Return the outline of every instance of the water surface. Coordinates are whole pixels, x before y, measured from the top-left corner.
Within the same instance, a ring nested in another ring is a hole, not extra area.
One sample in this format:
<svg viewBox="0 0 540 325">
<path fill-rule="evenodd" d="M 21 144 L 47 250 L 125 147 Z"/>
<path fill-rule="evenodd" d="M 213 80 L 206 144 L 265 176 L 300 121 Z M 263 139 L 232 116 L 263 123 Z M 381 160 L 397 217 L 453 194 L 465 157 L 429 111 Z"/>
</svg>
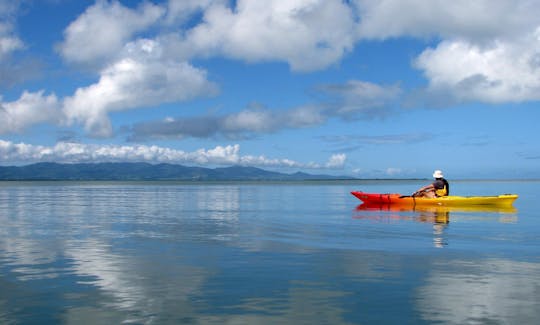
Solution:
<svg viewBox="0 0 540 325">
<path fill-rule="evenodd" d="M 353 182 L 258 183 L 219 183 L 213 184 L 156 182 L 150 183 L 0 182 L 0 324 L 149 324 L 206 323 L 259 324 L 291 323 L 308 324 L 433 324 L 535 324 L 540 317 L 540 249 L 539 182 L 509 181 L 462 181 L 451 184 L 454 195 L 520 194 L 513 210 L 446 210 L 363 210 L 350 191 L 411 193 L 423 184 L 415 181 L 357 181 Z"/>
</svg>

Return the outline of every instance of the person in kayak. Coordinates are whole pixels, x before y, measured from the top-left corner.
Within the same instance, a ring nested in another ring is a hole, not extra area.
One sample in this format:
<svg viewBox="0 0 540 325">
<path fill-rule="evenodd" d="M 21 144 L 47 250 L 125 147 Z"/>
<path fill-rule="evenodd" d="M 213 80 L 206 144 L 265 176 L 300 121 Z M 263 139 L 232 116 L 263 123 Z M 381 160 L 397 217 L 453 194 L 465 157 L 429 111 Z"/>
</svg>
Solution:
<svg viewBox="0 0 540 325">
<path fill-rule="evenodd" d="M 423 187 L 416 191 L 413 195 L 415 197 L 422 197 L 433 198 L 445 196 L 449 196 L 449 185 L 448 181 L 444 177 L 442 171 L 438 170 L 434 170 L 436 171 L 432 174 L 436 181 Z"/>
</svg>

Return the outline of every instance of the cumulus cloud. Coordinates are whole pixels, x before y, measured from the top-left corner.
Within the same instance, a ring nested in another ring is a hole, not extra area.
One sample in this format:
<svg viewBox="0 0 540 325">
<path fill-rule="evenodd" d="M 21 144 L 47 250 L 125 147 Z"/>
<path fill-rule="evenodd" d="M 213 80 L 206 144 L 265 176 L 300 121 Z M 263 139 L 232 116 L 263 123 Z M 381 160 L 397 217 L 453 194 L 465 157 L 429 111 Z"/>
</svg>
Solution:
<svg viewBox="0 0 540 325">
<path fill-rule="evenodd" d="M 346 159 L 346 154 L 340 153 L 342 154 L 336 154 L 332 155 L 328 161 L 325 166 L 327 168 L 341 168 L 344 166 Z"/>
<path fill-rule="evenodd" d="M 218 146 L 212 149 L 201 149 L 191 152 L 156 146 L 137 145 L 133 146 L 119 145 L 103 145 L 60 142 L 53 146 L 34 145 L 0 140 L 0 160 L 4 163 L 18 163 L 22 162 L 27 163 L 50 161 L 66 163 L 93 162 L 139 162 L 162 163 L 208 165 L 234 165 L 274 167 L 305 168 L 310 169 L 338 169 L 343 167 L 346 159 L 346 154 L 338 154 L 331 156 L 327 163 L 321 164 L 312 162 L 302 163 L 287 159 L 275 159 L 262 156 L 240 155 L 240 145 Z"/>
<path fill-rule="evenodd" d="M 356 0 L 355 4 L 358 9 L 358 14 L 361 18 L 358 30 L 360 39 L 385 39 L 393 37 L 410 36 L 422 38 L 436 36 L 448 39 L 465 39 L 476 42 L 482 42 L 500 38 L 512 38 L 525 32 L 529 32 L 538 25 L 538 13 L 540 9 L 540 4 L 536 1 L 526 1 L 504 0 L 500 1 L 480 0 L 472 2 L 467 0 L 457 0 L 453 1 L 437 0 L 428 1 L 418 0 Z"/>
<path fill-rule="evenodd" d="M 228 139 L 245 139 L 254 137 L 260 134 L 276 132 L 283 129 L 306 127 L 322 123 L 327 118 L 321 115 L 321 109 L 314 107 L 300 107 L 294 109 L 281 111 L 262 108 L 250 108 L 226 115 L 218 116 L 207 116 L 187 118 L 167 118 L 163 120 L 138 123 L 130 128 L 131 133 L 130 140 L 146 140 L 150 138 L 184 138 L 188 137 L 205 138 L 219 137 L 222 136 Z M 300 115 L 306 117 L 301 120 Z"/>
<path fill-rule="evenodd" d="M 129 139 L 138 141 L 153 138 L 182 138 L 189 137 L 206 138 L 222 136 L 229 139 L 249 138 L 262 134 L 277 132 L 286 129 L 290 129 L 311 127 L 323 124 L 332 118 L 340 118 L 345 120 L 368 119 L 387 114 L 401 94 L 399 86 L 383 86 L 361 81 L 350 81 L 345 84 L 339 85 L 325 85 L 315 89 L 325 97 L 321 103 L 301 106 L 282 110 L 257 107 L 244 109 L 238 112 L 220 116 L 210 116 L 186 118 L 173 118 L 169 117 L 163 120 L 138 123 L 130 128 L 131 134 Z"/>
<path fill-rule="evenodd" d="M 161 60 L 159 43 L 149 40 L 141 40 L 126 47 L 126 53 L 125 57 L 104 69 L 98 82 L 87 87 L 79 88 L 73 96 L 64 99 L 64 112 L 68 123 L 78 122 L 83 123 L 88 134 L 95 137 L 108 137 L 113 135 L 112 126 L 108 117 L 108 113 L 136 108 L 192 99 L 197 97 L 212 95 L 217 92 L 217 87 L 206 79 L 206 72 L 196 68 L 185 62 Z"/>
<path fill-rule="evenodd" d="M 31 125 L 44 122 L 67 125 L 80 124 L 84 125 L 87 135 L 94 137 L 113 137 L 113 127 L 109 118 L 110 113 L 145 107 L 152 107 L 165 103 L 185 101 L 199 97 L 216 95 L 219 87 L 206 79 L 206 71 L 194 67 L 186 62 L 180 62 L 162 59 L 160 45 L 154 41 L 142 39 L 138 41 L 127 44 L 122 53 L 122 58 L 102 69 L 98 82 L 85 87 L 78 88 L 72 96 L 68 96 L 60 100 L 54 95 L 45 96 L 43 91 L 36 93 L 24 92 L 19 100 L 11 103 L 0 103 L 0 114 L 3 118 L 0 127 L 0 134 L 4 133 L 18 132 Z"/>
<path fill-rule="evenodd" d="M 239 112 L 221 116 L 211 116 L 187 118 L 167 118 L 163 120 L 138 123 L 131 127 L 129 140 L 136 141 L 147 140 L 153 138 L 183 138 L 192 137 L 201 138 L 224 137 L 228 139 L 248 139 L 263 134 L 278 132 L 282 130 L 315 126 L 325 123 L 330 116 L 322 107 L 312 106 L 306 106 L 283 111 L 264 109 L 255 110 L 247 109 Z"/>
<path fill-rule="evenodd" d="M 0 128 L 0 134 L 13 133 L 20 132 L 32 125 L 46 122 L 53 123 L 57 123 L 60 117 L 60 104 L 57 98 L 54 94 L 48 95 L 44 95 L 44 91 L 41 91 L 33 93 L 25 91 L 18 100 L 11 102 L 2 102 L 2 98 L 0 97 Z"/>
<path fill-rule="evenodd" d="M 123 6 L 117 1 L 98 0 L 66 28 L 64 34 L 65 40 L 58 47 L 61 54 L 68 62 L 90 65 L 107 61 L 116 56 L 131 39 L 134 35 L 147 29 L 164 15 L 164 8 L 144 1 L 137 9 L 131 9 Z"/>
<path fill-rule="evenodd" d="M 145 32 L 164 44 L 167 49 L 167 56 L 187 60 L 195 57 L 222 56 L 253 62 L 276 60 L 286 62 L 295 70 L 309 71 L 324 68 L 339 61 L 343 55 L 352 49 L 356 40 L 356 22 L 354 8 L 340 0 L 249 1 L 243 0 L 234 2 L 205 0 L 201 1 L 169 0 L 167 4 L 157 5 L 145 2 L 135 9 L 125 7 L 117 1 L 98 0 L 64 30 L 64 39 L 58 46 L 59 51 L 66 61 L 86 65 L 99 66 L 115 58 L 126 43 Z M 192 20 L 200 15 L 202 19 Z"/>
<path fill-rule="evenodd" d="M 264 156 L 242 156 L 239 161 L 240 165 L 250 166 L 273 167 L 291 168 L 312 169 L 340 169 L 344 167 L 346 159 L 346 154 L 336 154 L 331 156 L 327 162 L 322 164 L 313 162 L 305 163 L 301 163 L 293 160 L 287 159 L 271 159 Z"/>
<path fill-rule="evenodd" d="M 187 63 L 173 58 L 162 43 L 163 39 L 140 39 L 125 43 L 135 32 L 151 24 L 162 12 L 150 5 L 141 6 L 136 11 L 122 6 L 116 2 L 98 1 L 66 29 L 66 40 L 63 45 L 64 56 L 71 60 L 89 61 L 109 54 L 100 50 L 115 52 L 116 60 L 101 69 L 99 80 L 94 84 L 77 89 L 74 95 L 65 98 L 63 111 L 66 124 L 82 123 L 87 133 L 94 137 L 110 137 L 114 133 L 108 113 L 136 108 L 186 100 L 215 94 L 217 87 L 206 80 L 206 72 Z M 282 112 L 246 110 L 220 118 L 199 118 L 194 121 L 178 120 L 161 123 L 152 122 L 134 127 L 137 134 L 152 133 L 150 129 L 158 129 L 167 136 L 209 136 L 220 132 L 231 138 L 250 136 L 254 134 L 274 132 L 279 129 L 311 126 L 324 123 L 329 117 L 337 116 L 350 117 L 382 105 L 385 97 L 395 97 L 399 87 L 387 88 L 364 82 L 351 82 L 346 88 L 338 90 L 328 86 L 324 91 L 332 96 L 342 97 L 339 108 L 319 105 L 307 105 Z M 331 37 L 318 31 L 316 22 L 333 19 L 324 13 L 351 9 L 341 2 L 298 1 L 287 4 L 274 2 L 268 18 L 267 37 L 281 41 L 283 35 L 289 35 L 280 26 L 293 26 L 302 25 L 304 32 L 310 32 L 323 37 Z M 187 12 L 205 9 L 205 19 L 188 33 L 186 44 L 197 45 L 197 30 L 213 27 L 212 10 L 223 10 L 246 32 L 260 33 L 264 31 L 251 28 L 251 19 L 266 12 L 253 3 L 239 2 L 234 10 L 220 2 L 198 4 L 170 2 L 168 17 L 178 17 L 179 8 L 186 8 Z M 86 53 L 92 57 L 78 58 L 70 56 L 69 48 L 77 40 L 85 40 L 89 32 L 103 25 L 112 24 L 111 39 L 106 41 L 111 43 L 98 45 L 99 50 L 81 48 Z M 312 52 L 321 57 L 318 52 L 328 50 L 328 46 L 319 47 L 321 41 L 308 37 L 315 46 L 307 51 L 298 51 L 298 64 L 306 64 L 304 53 Z M 260 39 L 250 34 L 237 35 L 231 32 L 238 48 L 249 48 L 249 37 Z M 151 17 L 130 27 L 123 24 L 138 16 Z M 282 48 L 296 48 L 298 42 L 280 44 Z M 246 60 L 268 59 L 264 57 L 239 55 Z M 252 53 L 275 53 L 266 47 Z M 115 34 L 116 29 L 125 30 L 124 34 Z M 271 59 L 282 59 L 286 57 L 279 54 Z M 186 132 L 174 131 L 188 127 Z M 220 32 L 230 32 L 229 28 L 224 30 Z"/>
<path fill-rule="evenodd" d="M 281 0 L 257 1 L 238 0 L 233 8 L 224 1 L 216 1 L 204 11 L 202 22 L 187 32 L 185 39 L 180 39 L 179 51 L 190 51 L 195 55 L 211 56 L 222 55 L 251 62 L 278 60 L 287 62 L 293 70 L 313 70 L 323 68 L 338 61 L 348 51 L 352 49 L 355 39 L 354 35 L 355 23 L 352 8 L 340 0 L 331 0 L 327 1 L 311 0 L 279 1 Z"/>
<path fill-rule="evenodd" d="M 415 63 L 418 68 L 422 69 L 429 83 L 426 93 L 431 96 L 450 96 L 457 102 L 478 101 L 493 103 L 516 102 L 540 99 L 540 27 L 533 32 L 519 39 L 508 41 L 496 41 L 489 45 L 480 46 L 466 41 L 443 41 L 435 48 L 425 50 L 417 59 Z"/>
<path fill-rule="evenodd" d="M 426 49 L 414 62 L 415 67 L 422 70 L 428 81 L 428 88 L 419 92 L 421 100 L 427 100 L 430 105 L 441 103 L 450 104 L 461 102 L 477 101 L 490 103 L 519 102 L 539 99 L 539 91 L 540 39 L 538 15 L 540 8 L 540 2 L 507 0 L 497 1 L 482 0 L 472 2 L 464 0 L 452 1 L 437 0 L 428 2 L 420 0 L 359 0 L 354 2 L 361 20 L 358 29 L 358 38 L 363 39 L 377 39 L 382 40 L 394 37 L 410 36 L 423 38 L 436 37 L 442 39 L 434 48 Z"/>
<path fill-rule="evenodd" d="M 67 125 L 82 124 L 89 135 L 95 137 L 109 137 L 114 135 L 109 113 L 188 100 L 217 93 L 217 86 L 208 80 L 206 71 L 191 64 L 189 60 L 207 57 L 225 57 L 251 62 L 280 61 L 288 63 L 293 70 L 310 71 L 325 68 L 340 61 L 359 41 L 370 39 L 383 40 L 394 37 L 436 37 L 438 44 L 426 50 L 414 60 L 414 66 L 423 72 L 427 80 L 426 88 L 418 92 L 423 97 L 441 101 L 441 96 L 450 103 L 472 101 L 496 103 L 538 100 L 540 96 L 540 24 L 537 19 L 540 3 L 535 1 L 466 1 L 376 0 L 336 0 L 252 1 L 172 0 L 159 4 L 144 1 L 135 8 L 124 6 L 118 1 L 98 0 L 64 29 L 64 39 L 58 46 L 59 52 L 67 62 L 98 67 L 97 82 L 77 89 L 74 94 L 61 100 L 63 120 Z M 344 84 L 320 86 L 317 91 L 325 97 L 322 102 L 283 110 L 247 109 L 229 115 L 152 121 L 133 126 L 132 138 L 171 137 L 209 137 L 244 138 L 285 129 L 321 125 L 333 117 L 347 120 L 380 117 L 393 113 L 392 107 L 403 97 L 401 87 L 397 85 L 384 86 L 355 79 Z M 18 6 L 0 1 L 0 61 L 25 45 L 14 33 L 12 17 Z M 17 132 L 34 123 L 58 121 L 58 112 L 47 118 L 38 113 L 36 118 L 15 117 L 14 106 L 3 103 L 0 115 L 10 113 L 12 125 L 0 126 L 0 133 Z M 0 83 L 12 83 L 16 81 L 2 77 Z M 8 71 L 0 65 L 0 73 Z"/>
</svg>

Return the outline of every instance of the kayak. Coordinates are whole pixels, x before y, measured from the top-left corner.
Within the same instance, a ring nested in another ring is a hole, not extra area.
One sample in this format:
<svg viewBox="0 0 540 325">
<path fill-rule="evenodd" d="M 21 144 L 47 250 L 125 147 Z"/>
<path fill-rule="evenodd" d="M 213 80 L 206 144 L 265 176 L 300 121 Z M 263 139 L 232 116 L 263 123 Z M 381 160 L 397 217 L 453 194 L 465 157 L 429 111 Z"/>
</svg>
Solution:
<svg viewBox="0 0 540 325">
<path fill-rule="evenodd" d="M 509 207 L 512 206 L 513 202 L 519 197 L 515 194 L 506 194 L 494 196 L 448 196 L 433 198 L 406 196 L 396 193 L 387 194 L 373 193 L 366 193 L 359 191 L 354 191 L 350 193 L 366 204 L 374 205 L 373 204 L 416 206 L 484 206 Z"/>
</svg>

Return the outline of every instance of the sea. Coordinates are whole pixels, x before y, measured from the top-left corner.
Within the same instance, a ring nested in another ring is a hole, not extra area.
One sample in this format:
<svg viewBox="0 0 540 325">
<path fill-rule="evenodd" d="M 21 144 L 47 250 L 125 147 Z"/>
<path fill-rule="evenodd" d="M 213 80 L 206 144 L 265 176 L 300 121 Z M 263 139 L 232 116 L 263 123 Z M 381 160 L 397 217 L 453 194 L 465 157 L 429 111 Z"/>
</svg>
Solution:
<svg viewBox="0 0 540 325">
<path fill-rule="evenodd" d="M 519 197 L 511 209 L 432 209 L 384 207 L 365 209 L 350 191 L 410 194 L 430 180 L 355 180 L 347 181 L 272 182 L 0 182 L 0 324 L 539 324 L 540 317 L 540 180 L 468 180 L 450 181 L 453 195 L 493 195 L 515 192 Z"/>
</svg>

